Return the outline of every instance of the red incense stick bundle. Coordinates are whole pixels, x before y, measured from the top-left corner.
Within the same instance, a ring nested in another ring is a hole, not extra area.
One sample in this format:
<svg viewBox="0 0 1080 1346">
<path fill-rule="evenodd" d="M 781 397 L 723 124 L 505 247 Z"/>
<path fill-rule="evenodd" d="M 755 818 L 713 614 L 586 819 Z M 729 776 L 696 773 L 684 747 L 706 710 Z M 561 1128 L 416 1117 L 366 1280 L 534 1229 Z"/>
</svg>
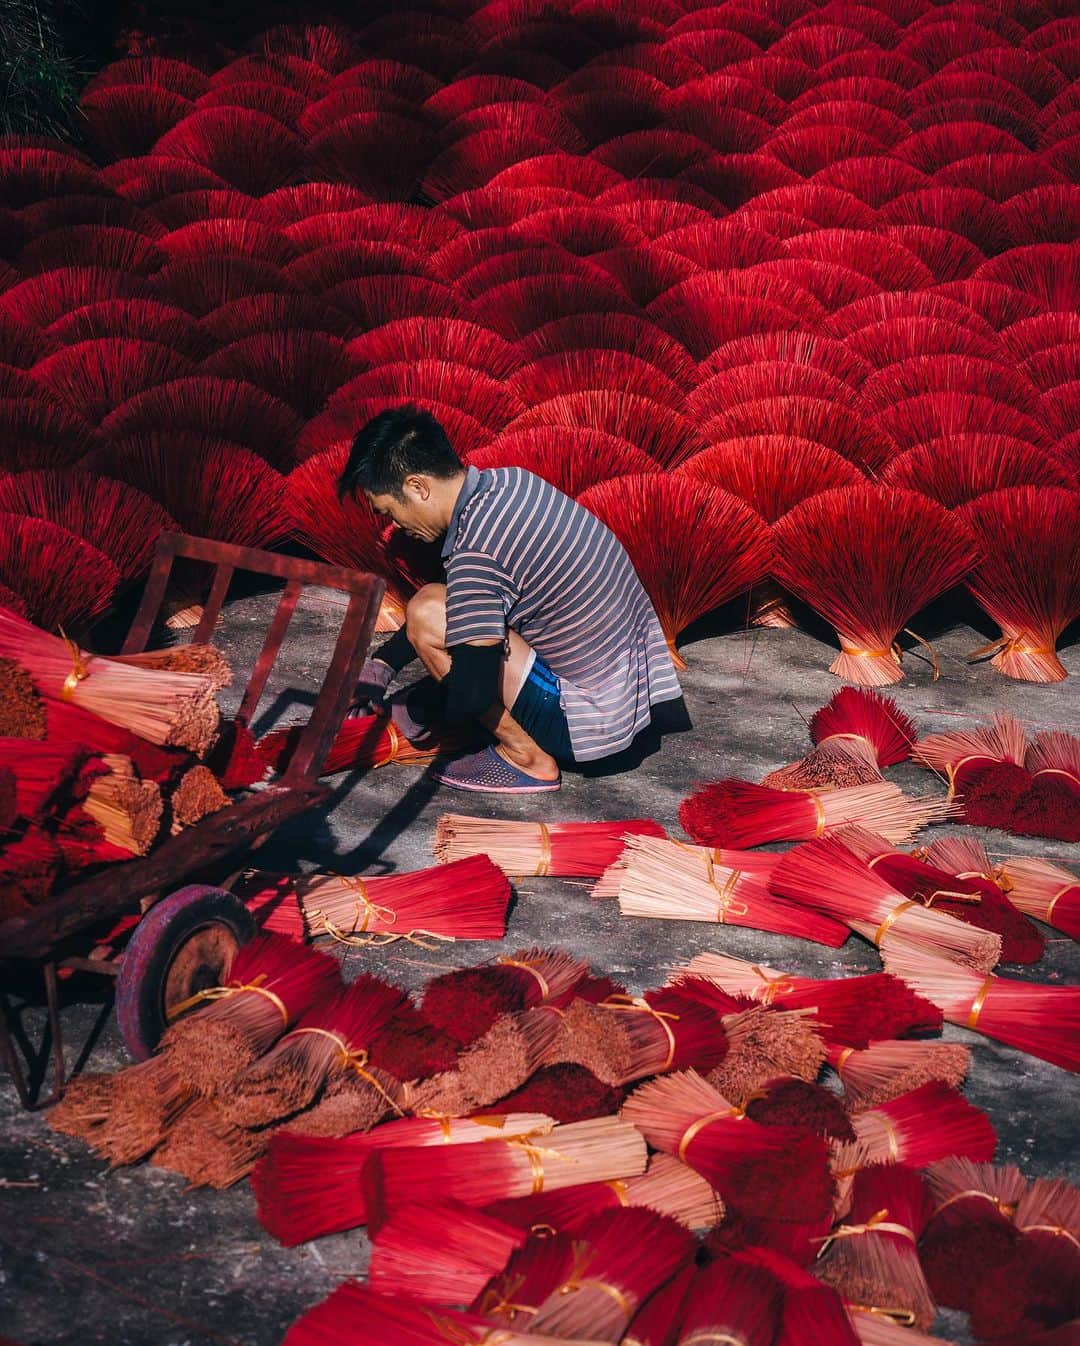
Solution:
<svg viewBox="0 0 1080 1346">
<path fill-rule="evenodd" d="M 75 743 L 94 753 L 124 755 L 132 760 L 140 777 L 163 785 L 173 780 L 190 764 L 191 758 L 186 752 L 161 747 L 68 701 L 51 699 L 46 703 L 47 713 L 46 738 L 59 744 Z"/>
<path fill-rule="evenodd" d="M 836 947 L 848 937 L 848 929 L 841 923 L 786 902 L 770 894 L 768 880 L 779 858 L 771 854 L 753 855 L 743 852 L 720 851 L 669 840 L 630 836 L 621 859 L 602 875 L 593 891 L 593 896 L 618 896 L 621 915 L 667 919 L 713 921 L 794 935 Z"/>
<path fill-rule="evenodd" d="M 245 723 L 235 720 L 228 720 L 222 726 L 221 733 L 207 760 L 207 765 L 217 778 L 224 790 L 244 789 L 262 780 L 268 773 L 267 765 L 258 751 L 253 734 Z"/>
<path fill-rule="evenodd" d="M 576 1336 L 614 1343 L 620 1342 L 640 1304 L 692 1259 L 695 1245 L 692 1234 L 677 1222 L 647 1209 L 634 1207 L 601 1213 L 585 1224 L 576 1237 L 574 1262 L 565 1278 L 539 1305 L 529 1327 L 537 1334 L 563 1338 Z"/>
<path fill-rule="evenodd" d="M 746 1103 L 747 1117 L 764 1125 L 789 1126 L 840 1141 L 855 1140 L 855 1134 L 850 1119 L 839 1098 L 829 1090 L 813 1082 L 796 1079 L 776 1078 Z"/>
<path fill-rule="evenodd" d="M 531 876 L 597 877 L 620 857 L 627 836 L 665 837 L 666 833 L 659 824 L 648 818 L 596 823 L 535 822 L 504 819 L 486 819 L 457 814 L 442 814 L 438 820 L 435 841 L 435 857 L 441 864 L 475 855 L 485 855 L 508 876 Z"/>
<path fill-rule="evenodd" d="M 933 1207 L 921 1176 L 911 1168 L 894 1164 L 864 1168 L 856 1175 L 849 1219 L 832 1231 L 823 1245 L 817 1273 L 851 1304 L 877 1310 L 897 1310 L 909 1316 L 908 1323 L 922 1330 L 930 1327 L 935 1317 L 935 1307 L 919 1263 L 916 1247 Z"/>
<path fill-rule="evenodd" d="M 524 1084 L 489 1106 L 489 1112 L 535 1111 L 547 1114 L 558 1122 L 567 1123 L 615 1113 L 623 1100 L 624 1091 L 604 1083 L 583 1066 L 565 1061 L 536 1070 Z"/>
<path fill-rule="evenodd" d="M 946 1339 L 916 1331 L 908 1325 L 906 1317 L 901 1314 L 895 1317 L 890 1315 L 887 1310 L 883 1312 L 856 1306 L 849 1305 L 847 1309 L 850 1324 L 860 1346 L 947 1346 Z M 1024 1346 L 1036 1346 L 1035 1342 L 1027 1342 Z"/>
<path fill-rule="evenodd" d="M 678 817 L 685 830 L 698 844 L 742 849 L 782 840 L 799 841 L 822 836 L 828 829 L 856 822 L 900 845 L 929 823 L 948 817 L 949 809 L 944 800 L 907 797 L 898 787 L 888 782 L 818 791 L 773 790 L 745 781 L 730 779 L 706 785 L 681 803 Z"/>
<path fill-rule="evenodd" d="M 260 1127 L 308 1108 L 330 1077 L 351 1070 L 361 1078 L 371 1078 L 367 1066 L 373 1054 L 378 1065 L 377 1042 L 394 1014 L 407 1001 L 404 992 L 368 974 L 361 974 L 345 990 L 332 992 L 312 1005 L 292 1028 L 246 1070 L 231 1080 L 223 1105 L 224 1115 L 237 1126 Z"/>
<path fill-rule="evenodd" d="M 826 705 L 814 713 L 809 723 L 810 737 L 816 747 L 800 761 L 771 773 L 761 783 L 776 788 L 813 788 L 827 785 L 844 786 L 869 782 L 881 777 L 881 768 L 907 759 L 916 737 L 914 725 L 889 697 L 868 688 L 845 687 L 838 690 Z"/>
<path fill-rule="evenodd" d="M 935 1301 L 946 1306 L 970 1312 L 981 1279 L 1011 1258 L 1018 1236 L 1014 1223 L 1016 1205 L 1028 1186 L 1016 1165 L 996 1166 L 988 1163 L 977 1163 L 962 1157 L 948 1157 L 928 1167 L 925 1178 L 935 1207 L 919 1245 L 919 1258 Z"/>
<path fill-rule="evenodd" d="M 50 635 L 5 609 L 0 609 L 0 655 L 17 659 L 31 675 L 39 691 L 49 701 L 69 701 L 156 744 L 174 746 L 202 754 L 210 745 L 218 730 L 219 714 L 214 695 L 214 679 L 202 675 L 138 668 L 79 649 L 74 643 Z"/>
<path fill-rule="evenodd" d="M 63 866 L 63 855 L 55 840 L 41 828 L 31 826 L 22 834 L 0 846 L 0 910 L 5 916 L 18 914 L 47 897 L 51 892 Z"/>
<path fill-rule="evenodd" d="M 724 1059 L 708 1076 L 709 1082 L 726 1097 L 741 1105 L 770 1081 L 784 1075 L 807 1081 L 816 1079 L 825 1053 L 824 1042 L 817 1030 L 813 1011 L 792 1011 L 780 1013 L 762 1006 L 757 1006 L 737 1014 L 724 1016 L 723 1024 L 729 1047 Z"/>
<path fill-rule="evenodd" d="M 251 1174 L 259 1221 L 282 1245 L 293 1246 L 327 1234 L 353 1229 L 367 1222 L 367 1209 L 359 1178 L 372 1153 L 383 1148 L 479 1144 L 496 1136 L 539 1135 L 552 1126 L 550 1119 L 536 1113 L 463 1119 L 409 1118 L 386 1122 L 371 1131 L 339 1138 L 312 1137 L 291 1130 L 274 1132 L 267 1153 Z"/>
<path fill-rule="evenodd" d="M 406 1202 L 425 1199 L 432 1189 L 472 1206 L 485 1206 L 500 1198 L 637 1175 L 645 1171 L 647 1158 L 644 1139 L 634 1127 L 616 1118 L 600 1118 L 558 1127 L 544 1136 L 499 1137 L 481 1150 L 449 1146 L 439 1149 L 383 1149 L 371 1157 L 361 1177 L 370 1222 L 380 1224 L 390 1210 Z"/>
<path fill-rule="evenodd" d="M 646 1300 L 635 1314 L 628 1330 L 622 1339 L 622 1346 L 675 1346 L 680 1328 L 687 1294 L 698 1273 L 696 1267 L 692 1265 L 684 1268 Z"/>
<path fill-rule="evenodd" d="M 16 814 L 28 821 L 40 821 L 45 815 L 61 812 L 75 802 L 85 799 L 95 777 L 108 773 L 108 767 L 100 757 L 90 757 L 86 751 L 77 745 L 8 738 L 0 738 L 0 767 L 14 771 L 16 788 L 15 799 Z"/>
<path fill-rule="evenodd" d="M 996 1133 L 987 1115 L 942 1081 L 931 1081 L 906 1094 L 897 1097 L 851 1118 L 857 1141 L 850 1147 L 837 1149 L 836 1168 L 843 1170 L 851 1153 L 857 1151 L 861 1166 L 867 1163 L 900 1163 L 919 1168 L 948 1156 L 958 1155 L 985 1163 L 992 1159 L 997 1142 Z"/>
<path fill-rule="evenodd" d="M 802 978 L 721 954 L 709 953 L 695 956 L 675 979 L 677 983 L 687 974 L 712 981 L 730 994 L 746 996 L 781 1010 L 813 1009 L 818 1030 L 828 1044 L 864 1048 L 874 1041 L 900 1037 L 913 1032 L 930 1032 L 941 1028 L 941 1011 L 926 998 L 916 994 L 898 977 L 883 973 L 833 979 Z"/>
<path fill-rule="evenodd" d="M 575 1264 L 577 1242 L 546 1227 L 539 1227 L 522 1247 L 511 1258 L 502 1274 L 494 1278 L 469 1307 L 470 1311 L 481 1313 L 488 1322 L 497 1324 L 496 1335 L 504 1331 L 529 1331 L 539 1306 L 557 1286 L 563 1284 Z M 546 1335 L 541 1340 L 551 1341 Z"/>
<path fill-rule="evenodd" d="M 535 948 L 501 956 L 495 963 L 453 971 L 427 982 L 421 1007 L 430 1022 L 463 1043 L 471 1042 L 488 1029 L 499 1015 L 559 1000 L 587 975 L 588 964 L 560 950 Z"/>
<path fill-rule="evenodd" d="M 1080 737 L 1059 730 L 1040 731 L 1031 741 L 1027 748 L 1024 763 L 1037 782 L 1042 777 L 1056 777 L 1074 793 L 1080 794 Z"/>
<path fill-rule="evenodd" d="M 1062 931 L 1075 939 L 1080 939 L 1080 877 L 1068 869 L 1043 858 L 1016 856 L 1005 858 L 1000 867 L 1001 879 L 1007 883 L 1008 900 L 1022 912 Z"/>
<path fill-rule="evenodd" d="M 1025 765 L 1032 774 L 1031 788 L 1018 799 L 1009 823 L 1010 829 L 1018 834 L 1045 836 L 1068 841 L 1080 841 L 1080 738 L 1057 731 L 1049 731 L 1038 735 L 1029 746 L 1025 758 Z"/>
<path fill-rule="evenodd" d="M 437 866 L 412 873 L 370 877 L 331 875 L 317 875 L 301 879 L 295 885 L 308 936 L 330 935 L 336 941 L 357 947 L 380 946 L 403 940 L 422 944 L 424 940 L 497 939 L 503 937 L 511 889 L 505 874 L 483 854 L 476 854 L 445 866 Z"/>
<path fill-rule="evenodd" d="M 948 782 L 950 798 L 958 797 L 961 818 L 968 824 L 1007 828 L 1019 799 L 1031 786 L 1030 774 L 1023 765 L 1026 748 L 1026 732 L 1018 720 L 1002 712 L 996 712 L 989 724 L 970 730 L 935 734 L 919 740 L 912 750 L 913 759 L 943 776 Z"/>
<path fill-rule="evenodd" d="M 791 1219 L 821 1215 L 830 1205 L 832 1190 L 822 1139 L 794 1128 L 763 1126 L 747 1119 L 744 1109 L 734 1106 L 694 1071 L 687 1071 L 653 1080 L 636 1089 L 623 1105 L 620 1116 L 637 1127 L 653 1147 L 675 1155 L 702 1174 L 734 1209 L 765 1218 Z"/>
<path fill-rule="evenodd" d="M 842 1082 L 848 1107 L 856 1114 L 916 1089 L 929 1081 L 940 1081 L 955 1089 L 962 1084 L 970 1065 L 970 1049 L 960 1044 L 916 1041 L 885 1041 L 873 1043 L 861 1052 L 849 1047 L 828 1049 L 828 1061 Z"/>
<path fill-rule="evenodd" d="M 321 774 L 325 776 L 348 770 L 380 767 L 395 762 L 405 765 L 429 761 L 441 751 L 453 746 L 452 740 L 439 740 L 419 746 L 413 745 L 388 717 L 379 715 L 350 716 L 345 720 L 328 752 Z M 279 772 L 284 770 L 304 728 L 299 725 L 272 731 L 257 742 L 256 749 L 266 765 Z"/>
<path fill-rule="evenodd" d="M 372 1289 L 384 1294 L 409 1296 L 417 1302 L 435 1305 L 469 1304 L 504 1267 L 514 1251 L 524 1243 L 528 1232 L 457 1202 L 428 1203 L 398 1207 L 374 1238 L 367 1279 Z"/>
<path fill-rule="evenodd" d="M 771 878 L 771 887 L 778 895 L 842 919 L 881 950 L 934 951 L 957 962 L 986 972 L 1001 959 L 1001 936 L 964 923 L 943 912 L 925 907 L 894 889 L 875 869 L 862 862 L 847 846 L 842 833 L 804 843 L 783 855 Z"/>
<path fill-rule="evenodd" d="M 707 1343 L 717 1343 L 721 1346 L 772 1346 L 780 1327 L 783 1302 L 782 1291 L 773 1278 L 761 1268 L 728 1259 L 716 1261 L 699 1271 L 690 1287 L 683 1307 L 681 1329 L 677 1339 L 679 1346 L 703 1346 Z"/>
<path fill-rule="evenodd" d="M 920 995 L 938 1006 L 947 1021 L 976 1031 L 1072 1071 L 1080 1070 L 1080 987 L 1046 985 L 985 976 L 942 959 L 898 953 L 887 960 L 890 970 Z"/>
<path fill-rule="evenodd" d="M 190 1008 L 202 1007 L 168 1027 L 160 1045 L 176 1074 L 201 1094 L 212 1094 L 223 1088 L 265 1051 L 317 1000 L 341 987 L 339 963 L 327 955 L 309 950 L 279 936 L 262 934 L 239 949 L 228 972 L 228 983 L 196 994 Z M 190 1006 L 181 1005 L 173 1011 L 178 1014 Z"/>
<path fill-rule="evenodd" d="M 1000 936 L 1002 962 L 1037 963 L 1046 945 L 1037 930 L 1008 903 L 996 883 L 966 871 L 957 875 L 929 864 L 921 858 L 896 851 L 887 842 L 862 828 L 850 827 L 836 833 L 845 846 L 897 892 L 965 923 Z"/>
<path fill-rule="evenodd" d="M 734 1253 L 734 1260 L 739 1264 L 760 1267 L 772 1277 L 783 1290 L 783 1307 L 781 1325 L 774 1346 L 797 1346 L 816 1339 L 834 1346 L 857 1346 L 857 1340 L 848 1322 L 842 1300 L 836 1291 L 813 1275 L 801 1264 L 770 1247 L 750 1247 Z M 819 1236 L 813 1243 L 813 1256 L 819 1253 L 822 1240 Z"/>
</svg>

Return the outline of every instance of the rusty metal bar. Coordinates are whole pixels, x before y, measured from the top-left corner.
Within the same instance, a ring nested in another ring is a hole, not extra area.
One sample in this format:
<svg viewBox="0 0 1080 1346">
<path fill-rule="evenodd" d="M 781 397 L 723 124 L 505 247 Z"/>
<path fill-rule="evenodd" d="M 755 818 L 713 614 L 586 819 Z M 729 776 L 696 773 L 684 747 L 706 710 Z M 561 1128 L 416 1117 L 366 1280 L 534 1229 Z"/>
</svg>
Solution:
<svg viewBox="0 0 1080 1346">
<path fill-rule="evenodd" d="M 167 539 L 176 535 L 161 534 L 148 579 L 140 604 L 121 651 L 125 655 L 144 651 L 163 601 L 172 569 L 175 552 L 169 546 Z"/>
<path fill-rule="evenodd" d="M 223 563 L 217 566 L 215 572 L 209 595 L 205 604 L 193 638 L 194 643 L 203 644 L 208 641 L 213 631 L 227 592 L 234 575 L 234 566 Z"/>
<path fill-rule="evenodd" d="M 246 689 L 236 719 L 246 725 L 250 723 L 264 690 L 270 673 L 287 631 L 303 588 L 301 580 L 289 580 L 281 597 Z"/>
</svg>

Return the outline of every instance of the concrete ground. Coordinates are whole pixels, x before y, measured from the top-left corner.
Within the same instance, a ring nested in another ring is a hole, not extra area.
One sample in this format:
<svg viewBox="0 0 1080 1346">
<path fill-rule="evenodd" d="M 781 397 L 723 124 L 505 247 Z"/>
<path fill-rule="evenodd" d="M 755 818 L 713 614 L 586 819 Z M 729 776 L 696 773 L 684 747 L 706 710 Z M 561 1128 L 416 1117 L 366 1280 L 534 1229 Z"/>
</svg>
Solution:
<svg viewBox="0 0 1080 1346">
<path fill-rule="evenodd" d="M 144 1166 L 108 1173 L 79 1143 L 51 1133 L 41 1116 L 21 1112 L 11 1087 L 0 1080 L 0 1331 L 25 1346 L 276 1346 L 293 1318 L 367 1263 L 364 1234 L 339 1235 L 296 1250 L 283 1250 L 259 1227 L 246 1184 L 228 1192 L 186 1191 L 181 1178 Z M 635 770 L 606 778 L 568 777 L 557 795 L 486 804 L 482 798 L 433 791 L 418 768 L 395 767 L 338 777 L 330 807 L 281 831 L 259 857 L 262 867 L 380 873 L 429 865 L 435 820 L 442 810 L 570 820 L 652 816 L 677 833 L 677 805 L 696 783 L 732 774 L 753 779 L 806 751 L 804 720 L 836 690 L 827 646 L 799 630 L 725 634 L 690 644 L 683 684 L 694 728 L 671 736 Z M 669 966 L 703 949 L 723 949 L 805 975 L 841 975 L 877 969 L 876 953 L 854 936 L 838 951 L 780 936 L 726 927 L 621 919 L 614 903 L 596 903 L 579 884 L 546 878 L 530 881 L 517 892 L 505 944 L 462 944 L 447 951 L 349 951 L 347 977 L 367 967 L 413 988 L 438 971 L 531 943 L 562 945 L 640 991 L 663 980 Z M 944 1035 L 976 1047 L 966 1096 L 989 1112 L 999 1133 L 998 1160 L 1018 1163 L 1029 1176 L 1076 1174 L 1074 1078 L 1054 1067 L 948 1025 Z M 986 636 L 956 624 L 936 638 L 943 678 L 931 686 L 928 667 L 912 657 L 895 698 L 925 732 L 957 727 L 1006 708 L 1035 727 L 1078 728 L 1080 644 L 1063 653 L 1073 680 L 1057 687 L 1009 682 L 986 664 L 969 668 L 962 657 Z M 297 719 L 318 685 L 338 610 L 328 595 L 314 594 L 302 604 L 268 696 L 269 718 Z M 93 1070 L 117 1068 L 126 1058 L 108 1007 L 82 998 L 63 1012 L 69 1044 Z M 226 610 L 221 642 L 241 670 L 251 665 L 273 602 L 264 595 L 240 599 Z M 1041 965 L 1008 974 L 1048 981 L 1076 981 L 1080 965 L 1074 943 L 1052 935 Z M 987 833 L 989 851 L 1040 854 L 1077 862 L 1074 847 Z M 905 766 L 889 774 L 906 789 L 938 789 L 927 774 Z M 966 1342 L 962 1318 L 943 1315 L 936 1328 L 948 1340 Z M 28 1033 L 40 1039 L 41 1013 L 31 1005 L 22 1017 Z"/>
</svg>

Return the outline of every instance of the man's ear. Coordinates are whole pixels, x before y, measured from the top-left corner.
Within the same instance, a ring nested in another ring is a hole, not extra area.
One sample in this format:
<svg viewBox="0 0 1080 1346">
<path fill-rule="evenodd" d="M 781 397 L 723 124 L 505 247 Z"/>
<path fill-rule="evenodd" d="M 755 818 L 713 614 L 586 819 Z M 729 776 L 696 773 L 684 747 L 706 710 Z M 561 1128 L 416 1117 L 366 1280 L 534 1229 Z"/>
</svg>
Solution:
<svg viewBox="0 0 1080 1346">
<path fill-rule="evenodd" d="M 424 474 L 414 473 L 406 476 L 403 482 L 403 487 L 420 499 L 425 501 L 430 497 L 431 489 L 429 480 Z"/>
</svg>

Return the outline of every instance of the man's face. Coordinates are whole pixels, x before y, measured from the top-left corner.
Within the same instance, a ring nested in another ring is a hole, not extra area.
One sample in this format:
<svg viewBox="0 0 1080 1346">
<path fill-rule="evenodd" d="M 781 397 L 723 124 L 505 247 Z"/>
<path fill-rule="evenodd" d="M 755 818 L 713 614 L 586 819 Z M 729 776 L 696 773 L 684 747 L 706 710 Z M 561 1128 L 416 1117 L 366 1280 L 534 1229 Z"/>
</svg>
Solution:
<svg viewBox="0 0 1080 1346">
<path fill-rule="evenodd" d="M 381 516 L 390 518 L 395 526 L 411 537 L 430 542 L 440 537 L 445 528 L 438 515 L 438 510 L 432 495 L 430 479 L 418 474 L 406 478 L 402 487 L 401 498 L 392 494 L 378 494 L 366 492 L 367 498 L 373 509 Z"/>
</svg>

